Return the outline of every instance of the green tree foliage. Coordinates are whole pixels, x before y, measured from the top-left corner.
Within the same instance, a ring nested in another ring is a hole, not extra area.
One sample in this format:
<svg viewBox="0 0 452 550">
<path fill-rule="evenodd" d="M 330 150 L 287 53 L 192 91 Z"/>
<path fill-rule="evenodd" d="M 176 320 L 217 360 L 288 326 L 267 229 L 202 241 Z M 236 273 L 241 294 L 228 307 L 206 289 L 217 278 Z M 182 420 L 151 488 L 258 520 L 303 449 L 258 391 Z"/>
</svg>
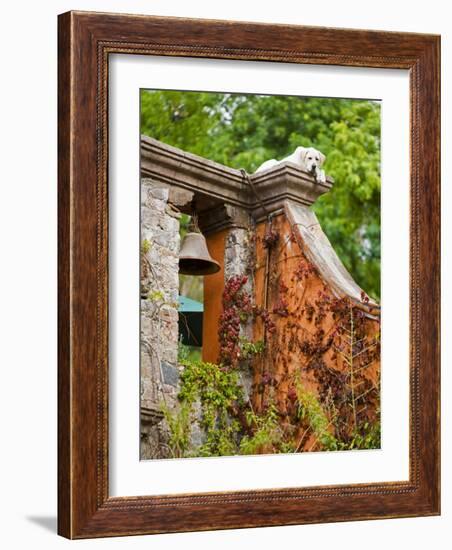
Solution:
<svg viewBox="0 0 452 550">
<path fill-rule="evenodd" d="M 323 169 L 336 180 L 333 190 L 320 198 L 314 207 L 323 228 L 345 265 L 366 293 L 378 299 L 380 294 L 380 103 L 375 101 L 308 97 L 247 95 L 215 93 L 169 91 L 143 91 L 141 98 L 141 132 L 169 144 L 235 168 L 244 168 L 251 174 L 261 163 L 270 158 L 279 159 L 291 153 L 298 146 L 314 146 L 328 157 Z"/>
</svg>

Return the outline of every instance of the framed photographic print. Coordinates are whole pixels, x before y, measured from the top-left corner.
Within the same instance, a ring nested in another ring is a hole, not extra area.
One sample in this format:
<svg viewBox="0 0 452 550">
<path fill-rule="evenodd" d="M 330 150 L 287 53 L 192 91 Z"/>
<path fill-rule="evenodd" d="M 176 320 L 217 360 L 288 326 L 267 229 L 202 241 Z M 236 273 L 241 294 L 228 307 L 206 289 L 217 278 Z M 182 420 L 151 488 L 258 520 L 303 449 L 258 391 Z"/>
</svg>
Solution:
<svg viewBox="0 0 452 550">
<path fill-rule="evenodd" d="M 401 517 L 439 514 L 439 36 L 81 12 L 68 12 L 59 19 L 59 534 L 76 538 Z"/>
</svg>

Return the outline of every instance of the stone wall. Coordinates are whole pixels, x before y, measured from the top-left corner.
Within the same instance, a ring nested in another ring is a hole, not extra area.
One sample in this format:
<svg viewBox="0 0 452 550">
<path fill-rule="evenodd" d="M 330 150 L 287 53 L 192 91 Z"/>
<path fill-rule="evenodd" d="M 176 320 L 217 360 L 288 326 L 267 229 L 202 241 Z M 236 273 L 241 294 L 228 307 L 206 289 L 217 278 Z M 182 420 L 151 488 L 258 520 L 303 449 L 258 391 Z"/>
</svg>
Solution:
<svg viewBox="0 0 452 550">
<path fill-rule="evenodd" d="M 232 277 L 238 275 L 246 275 L 248 278 L 247 283 L 243 286 L 243 290 L 251 296 L 254 296 L 254 277 L 255 255 L 254 223 L 250 219 L 248 228 L 234 227 L 230 229 L 227 235 L 225 243 L 224 260 L 224 281 L 226 282 Z M 251 366 L 248 361 L 243 361 L 240 366 L 241 372 L 241 381 L 244 389 L 248 397 L 251 396 L 253 377 Z M 250 318 L 247 323 L 241 327 L 241 336 L 245 338 L 249 341 L 253 341 L 253 322 Z"/>
<path fill-rule="evenodd" d="M 179 374 L 177 362 L 178 341 L 178 256 L 180 243 L 179 230 L 179 215 L 168 202 L 169 194 L 168 188 L 147 178 L 141 181 L 141 348 L 141 459 L 167 457 L 168 429 L 163 416 L 162 405 L 172 409 L 176 402 Z"/>
</svg>

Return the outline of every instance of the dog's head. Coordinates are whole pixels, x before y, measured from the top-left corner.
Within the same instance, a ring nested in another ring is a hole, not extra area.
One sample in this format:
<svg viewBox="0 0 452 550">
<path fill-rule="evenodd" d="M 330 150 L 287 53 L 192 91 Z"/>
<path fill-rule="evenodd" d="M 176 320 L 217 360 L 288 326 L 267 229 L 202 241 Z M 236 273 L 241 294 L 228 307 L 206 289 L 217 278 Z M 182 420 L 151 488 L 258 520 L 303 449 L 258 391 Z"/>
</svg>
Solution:
<svg viewBox="0 0 452 550">
<path fill-rule="evenodd" d="M 320 169 L 325 161 L 326 157 L 319 151 L 314 148 L 310 147 L 306 148 L 302 151 L 302 161 L 305 167 L 308 172 L 313 172 L 317 169 Z"/>
</svg>

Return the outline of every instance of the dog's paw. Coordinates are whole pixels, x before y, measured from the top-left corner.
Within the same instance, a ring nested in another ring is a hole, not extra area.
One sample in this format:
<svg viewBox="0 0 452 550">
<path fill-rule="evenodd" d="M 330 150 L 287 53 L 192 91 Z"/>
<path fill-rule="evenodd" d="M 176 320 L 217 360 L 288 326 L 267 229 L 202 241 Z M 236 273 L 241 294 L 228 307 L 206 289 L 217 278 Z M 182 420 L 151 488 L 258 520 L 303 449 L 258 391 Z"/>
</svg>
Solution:
<svg viewBox="0 0 452 550">
<path fill-rule="evenodd" d="M 317 183 L 326 183 L 326 176 L 324 171 L 322 170 L 316 170 L 315 174 L 315 178 Z"/>
</svg>

